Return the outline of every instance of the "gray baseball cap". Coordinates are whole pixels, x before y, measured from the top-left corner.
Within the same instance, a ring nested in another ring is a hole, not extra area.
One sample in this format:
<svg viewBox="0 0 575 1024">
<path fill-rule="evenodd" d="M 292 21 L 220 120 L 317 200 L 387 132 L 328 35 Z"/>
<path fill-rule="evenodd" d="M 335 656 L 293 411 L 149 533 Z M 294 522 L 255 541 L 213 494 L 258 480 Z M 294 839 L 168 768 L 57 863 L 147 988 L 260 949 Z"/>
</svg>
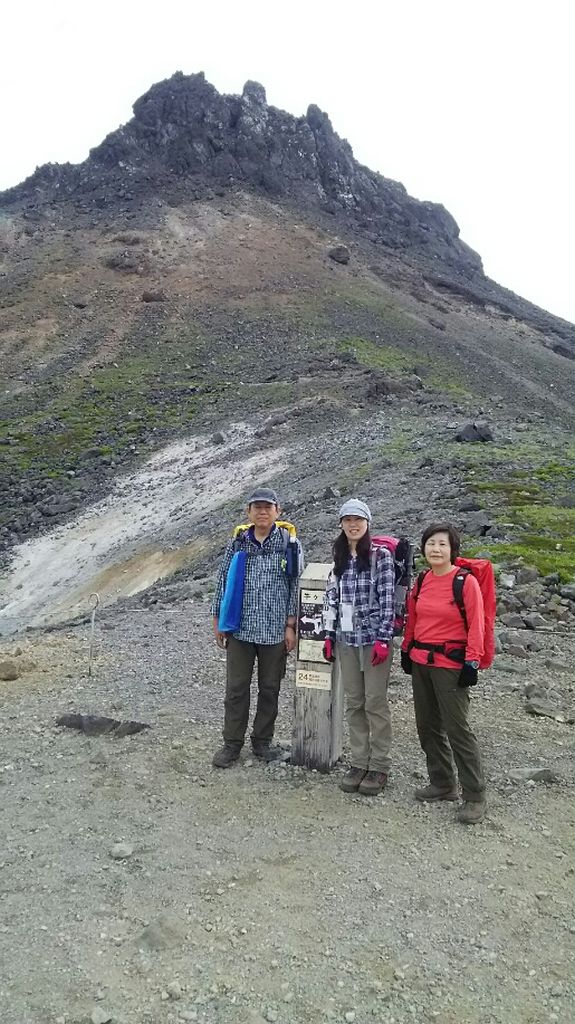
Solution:
<svg viewBox="0 0 575 1024">
<path fill-rule="evenodd" d="M 256 487 L 249 497 L 247 502 L 248 506 L 255 502 L 267 502 L 275 505 L 279 507 L 279 501 L 276 493 L 272 488 Z"/>
<path fill-rule="evenodd" d="M 371 512 L 367 504 L 360 500 L 353 498 L 345 502 L 340 509 L 339 514 L 339 520 L 346 516 L 355 516 L 363 518 L 369 523 L 371 523 Z"/>
</svg>

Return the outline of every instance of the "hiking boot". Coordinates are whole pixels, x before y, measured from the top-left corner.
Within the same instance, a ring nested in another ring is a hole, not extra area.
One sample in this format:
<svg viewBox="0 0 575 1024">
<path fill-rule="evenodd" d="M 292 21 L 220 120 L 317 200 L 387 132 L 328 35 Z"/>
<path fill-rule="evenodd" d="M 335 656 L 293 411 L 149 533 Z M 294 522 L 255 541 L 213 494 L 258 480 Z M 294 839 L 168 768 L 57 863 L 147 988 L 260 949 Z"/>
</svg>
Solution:
<svg viewBox="0 0 575 1024">
<path fill-rule="evenodd" d="M 374 796 L 380 794 L 385 788 L 387 781 L 387 773 L 379 771 L 373 771 L 368 771 L 358 787 L 358 792 L 363 795 Z"/>
<path fill-rule="evenodd" d="M 265 762 L 271 762 L 280 759 L 284 753 L 284 751 L 281 747 L 273 745 L 270 743 L 252 743 L 252 750 L 254 757 Z"/>
<path fill-rule="evenodd" d="M 485 816 L 486 806 L 485 801 L 464 801 L 459 809 L 457 817 L 460 822 L 464 824 L 475 824 L 481 822 Z"/>
<path fill-rule="evenodd" d="M 212 760 L 212 766 L 220 768 L 228 768 L 239 759 L 241 749 L 228 744 L 224 744 L 224 746 L 216 752 Z"/>
<path fill-rule="evenodd" d="M 430 784 L 423 788 L 416 789 L 414 795 L 418 801 L 432 802 L 441 801 L 457 801 L 459 797 L 456 787 L 448 788 L 444 788 Z"/>
<path fill-rule="evenodd" d="M 355 767 L 352 766 L 344 775 L 340 783 L 340 787 L 344 792 L 349 793 L 357 792 L 362 781 L 366 774 L 366 769 Z"/>
</svg>

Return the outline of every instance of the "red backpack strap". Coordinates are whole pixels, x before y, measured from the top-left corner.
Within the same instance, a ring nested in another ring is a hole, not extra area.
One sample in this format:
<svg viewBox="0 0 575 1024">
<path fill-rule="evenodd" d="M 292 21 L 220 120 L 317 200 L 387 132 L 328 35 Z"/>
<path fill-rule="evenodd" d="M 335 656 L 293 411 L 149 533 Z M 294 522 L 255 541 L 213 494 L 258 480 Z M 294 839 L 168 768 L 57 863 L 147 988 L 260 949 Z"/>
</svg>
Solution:
<svg viewBox="0 0 575 1024">
<path fill-rule="evenodd" d="M 466 629 L 468 629 L 467 617 L 465 607 L 463 595 L 463 591 L 466 578 L 471 574 L 470 570 L 464 567 L 459 567 L 453 578 L 452 587 L 454 600 L 462 616 Z"/>
</svg>

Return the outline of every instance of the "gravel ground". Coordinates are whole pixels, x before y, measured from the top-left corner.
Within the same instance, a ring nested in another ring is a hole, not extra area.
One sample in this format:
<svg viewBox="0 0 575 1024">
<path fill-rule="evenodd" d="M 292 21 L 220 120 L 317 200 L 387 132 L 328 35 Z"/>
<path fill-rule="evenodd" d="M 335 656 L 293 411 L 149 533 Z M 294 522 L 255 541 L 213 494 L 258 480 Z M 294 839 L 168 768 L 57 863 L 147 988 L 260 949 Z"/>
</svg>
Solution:
<svg viewBox="0 0 575 1024">
<path fill-rule="evenodd" d="M 546 650 L 486 675 L 473 699 L 473 713 L 489 779 L 489 814 L 482 824 L 468 829 L 455 822 L 453 805 L 417 805 L 411 792 L 424 776 L 406 677 L 393 668 L 394 767 L 386 795 L 373 799 L 345 796 L 337 787 L 339 772 L 324 776 L 288 765 L 264 767 L 248 758 L 226 773 L 212 769 L 209 761 L 220 736 L 225 663 L 212 642 L 207 603 L 190 601 L 178 607 L 116 611 L 98 627 L 95 672 L 86 678 L 88 627 L 28 637 L 21 645 L 39 666 L 15 682 L 3 683 L 1 789 L 4 813 L 0 929 L 0 1018 L 3 1024 L 155 1024 L 193 1020 L 206 1024 L 313 1024 L 324 1021 L 387 1024 L 436 1021 L 440 1024 L 537 1024 L 575 1021 L 574 725 L 524 713 L 523 685 L 540 678 L 550 655 L 575 665 L 575 637 L 545 637 Z M 54 726 L 57 715 L 74 710 L 148 722 L 152 729 L 127 738 L 89 737 Z M 293 664 L 282 697 L 278 737 L 289 744 L 293 687 Z M 514 768 L 548 767 L 558 778 L 556 783 L 513 782 L 508 773 Z"/>
</svg>

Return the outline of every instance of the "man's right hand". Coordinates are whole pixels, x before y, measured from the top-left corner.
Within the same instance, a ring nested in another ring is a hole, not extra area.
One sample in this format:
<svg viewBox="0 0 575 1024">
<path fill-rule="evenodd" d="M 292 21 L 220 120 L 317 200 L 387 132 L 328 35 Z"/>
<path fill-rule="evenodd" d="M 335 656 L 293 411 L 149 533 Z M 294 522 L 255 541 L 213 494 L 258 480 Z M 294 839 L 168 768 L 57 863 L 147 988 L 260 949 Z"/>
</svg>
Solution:
<svg viewBox="0 0 575 1024">
<path fill-rule="evenodd" d="M 213 621 L 213 630 L 216 643 L 221 649 L 225 649 L 227 645 L 227 634 L 223 633 L 219 630 L 218 622 L 218 618 L 214 616 Z"/>
</svg>

